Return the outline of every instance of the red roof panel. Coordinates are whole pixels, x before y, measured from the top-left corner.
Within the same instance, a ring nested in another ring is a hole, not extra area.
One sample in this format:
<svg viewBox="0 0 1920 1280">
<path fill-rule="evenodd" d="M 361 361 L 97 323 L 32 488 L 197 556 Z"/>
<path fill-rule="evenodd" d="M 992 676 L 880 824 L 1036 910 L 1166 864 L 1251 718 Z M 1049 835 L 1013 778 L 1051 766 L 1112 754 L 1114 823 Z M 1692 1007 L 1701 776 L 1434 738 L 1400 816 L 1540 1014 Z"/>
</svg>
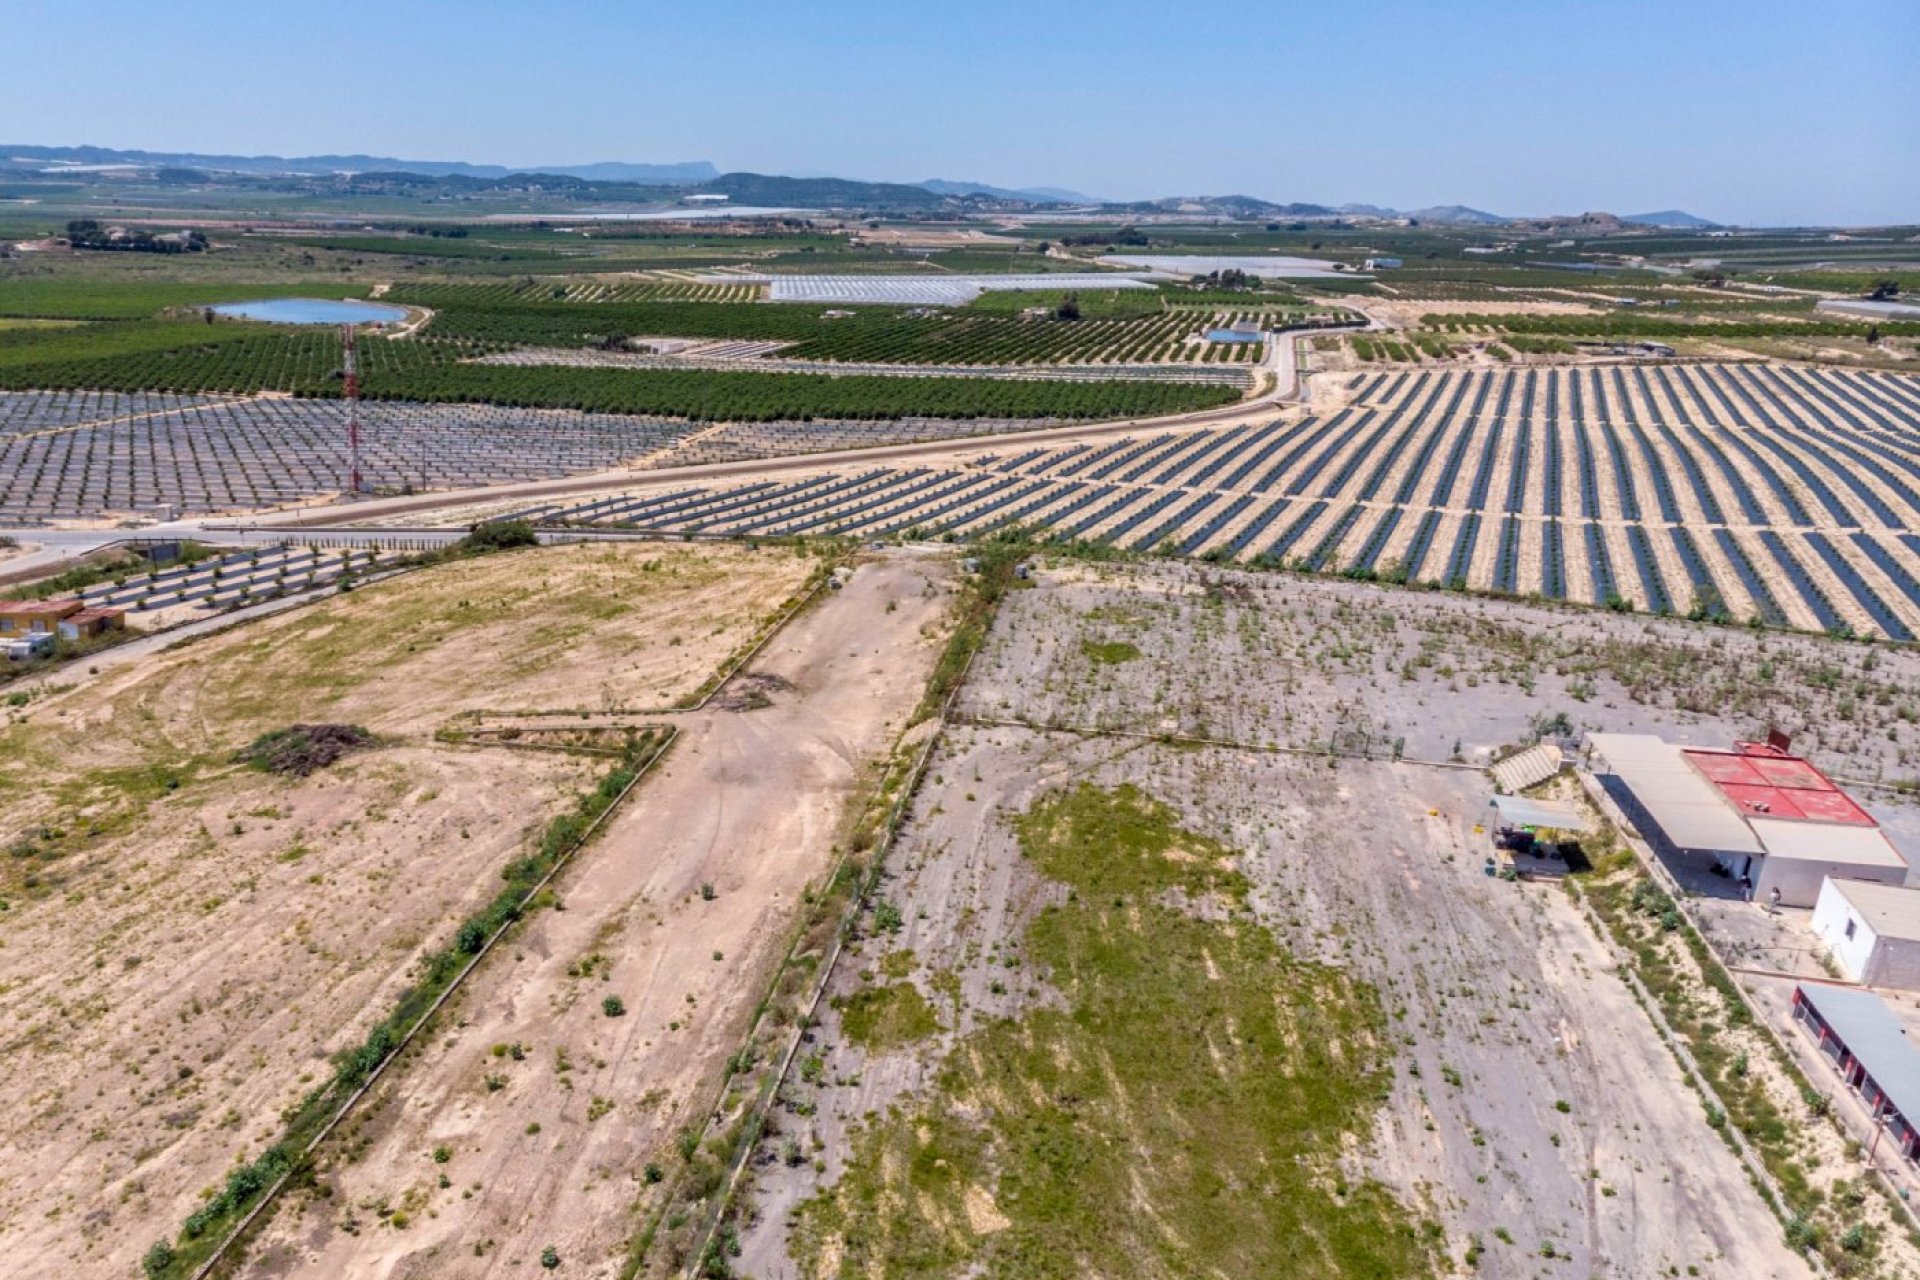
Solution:
<svg viewBox="0 0 1920 1280">
<path fill-rule="evenodd" d="M 1797 820 L 1854 826 L 1878 826 L 1874 819 L 1809 761 L 1763 749 L 1735 752 L 1685 748 L 1683 755 L 1706 777 L 1713 782 L 1743 816 Z"/>
</svg>

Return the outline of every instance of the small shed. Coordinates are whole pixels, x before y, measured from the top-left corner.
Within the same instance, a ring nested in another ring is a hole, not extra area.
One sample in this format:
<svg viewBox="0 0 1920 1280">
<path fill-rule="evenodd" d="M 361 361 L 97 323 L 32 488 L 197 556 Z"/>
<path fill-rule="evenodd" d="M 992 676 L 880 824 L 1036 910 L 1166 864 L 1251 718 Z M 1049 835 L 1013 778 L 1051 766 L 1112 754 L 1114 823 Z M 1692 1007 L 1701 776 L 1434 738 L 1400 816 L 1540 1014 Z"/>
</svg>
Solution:
<svg viewBox="0 0 1920 1280">
<path fill-rule="evenodd" d="M 95 636 L 110 630 L 124 630 L 126 610 L 120 608 L 104 606 L 87 606 L 59 620 L 57 624 L 58 634 L 65 639 L 74 640 Z"/>
<path fill-rule="evenodd" d="M 1812 914 L 1812 930 L 1829 947 L 1836 962 L 1849 977 L 1865 985 L 1920 991 L 1920 891 L 1903 886 L 1828 877 L 1823 882 Z"/>
</svg>

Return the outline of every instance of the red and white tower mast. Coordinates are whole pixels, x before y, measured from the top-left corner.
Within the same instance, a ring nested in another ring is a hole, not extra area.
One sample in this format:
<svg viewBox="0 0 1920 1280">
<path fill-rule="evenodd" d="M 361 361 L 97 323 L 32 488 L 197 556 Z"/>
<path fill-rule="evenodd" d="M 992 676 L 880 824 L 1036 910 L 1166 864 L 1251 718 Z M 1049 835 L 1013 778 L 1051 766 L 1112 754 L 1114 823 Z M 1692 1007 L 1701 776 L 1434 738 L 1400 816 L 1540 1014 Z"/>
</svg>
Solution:
<svg viewBox="0 0 1920 1280">
<path fill-rule="evenodd" d="M 355 327 L 349 324 L 342 327 L 344 350 L 344 391 L 348 452 L 348 474 L 347 493 L 357 495 L 365 491 L 362 472 L 361 433 Z"/>
</svg>

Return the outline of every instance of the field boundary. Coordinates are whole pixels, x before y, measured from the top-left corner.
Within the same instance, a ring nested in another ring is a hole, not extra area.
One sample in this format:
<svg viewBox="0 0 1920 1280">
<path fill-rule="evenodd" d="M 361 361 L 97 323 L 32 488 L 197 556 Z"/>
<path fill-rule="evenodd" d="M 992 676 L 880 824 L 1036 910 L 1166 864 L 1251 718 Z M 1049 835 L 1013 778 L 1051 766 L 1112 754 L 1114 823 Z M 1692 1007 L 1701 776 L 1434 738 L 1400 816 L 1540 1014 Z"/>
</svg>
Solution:
<svg viewBox="0 0 1920 1280">
<path fill-rule="evenodd" d="M 706 1226 L 698 1237 L 698 1248 L 690 1249 L 683 1277 L 695 1280 L 736 1198 L 740 1184 L 771 1107 L 787 1077 L 842 956 L 854 922 L 868 904 L 907 809 L 916 796 L 937 748 L 951 724 L 967 722 L 951 715 L 985 641 L 1002 595 L 990 598 L 988 622 L 971 644 L 966 662 L 947 693 L 901 789 L 890 806 L 868 866 L 864 884 L 851 897 L 834 932 L 834 942 L 823 959 L 817 979 L 795 1021 L 794 1028 L 776 1070 L 769 1073 L 746 1121 L 745 1131 L 750 1137 L 733 1156 L 725 1183 L 708 1212 Z M 828 885 L 838 878 L 854 851 L 850 847 L 839 859 L 826 878 Z M 774 986 L 794 958 L 792 947 L 772 977 Z M 955 639 L 964 639 L 965 619 L 956 626 Z M 937 665 L 930 682 L 940 677 Z"/>
<path fill-rule="evenodd" d="M 357 1089 L 301 1150 L 292 1167 L 271 1183 L 254 1206 L 191 1275 L 191 1280 L 205 1280 L 270 1207 L 304 1164 L 387 1072 L 493 949 L 510 932 L 515 920 L 510 920 L 492 934 Z M 523 908 L 574 860 L 677 741 L 678 727 L 666 726 L 667 737 L 615 797 L 537 883 L 529 887 L 520 902 Z"/>
</svg>

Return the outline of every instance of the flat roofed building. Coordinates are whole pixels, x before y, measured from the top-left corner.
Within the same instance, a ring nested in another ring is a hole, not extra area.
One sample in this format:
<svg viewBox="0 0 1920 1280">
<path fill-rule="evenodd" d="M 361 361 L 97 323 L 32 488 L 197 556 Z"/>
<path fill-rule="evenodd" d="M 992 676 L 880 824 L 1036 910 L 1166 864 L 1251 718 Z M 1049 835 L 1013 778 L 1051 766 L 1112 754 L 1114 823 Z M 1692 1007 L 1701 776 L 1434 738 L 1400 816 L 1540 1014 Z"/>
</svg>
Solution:
<svg viewBox="0 0 1920 1280">
<path fill-rule="evenodd" d="M 1796 987 L 1792 1002 L 1793 1019 L 1817 1042 L 1821 1054 L 1884 1126 L 1885 1137 L 1912 1163 L 1920 1149 L 1920 1134 L 1914 1127 L 1920 1120 L 1920 1050 L 1912 1044 L 1898 1018 L 1881 998 L 1867 991 L 1803 983 Z"/>
<path fill-rule="evenodd" d="M 1830 878 L 1823 883 L 1812 914 L 1812 930 L 1828 946 L 1833 957 L 1847 976 L 1866 985 L 1920 991 L 1920 890 L 1900 886 Z"/>
<path fill-rule="evenodd" d="M 1663 840 L 1676 851 L 1710 855 L 1726 874 L 1748 887 L 1756 899 L 1772 901 L 1775 889 L 1782 905 L 1812 907 L 1827 877 L 1900 885 L 1905 883 L 1909 865 L 1871 816 L 1812 764 L 1773 746 L 1747 743 L 1732 751 L 1679 747 L 1653 735 L 1597 733 L 1588 736 L 1597 771 L 1615 779 L 1643 832 Z"/>
</svg>

